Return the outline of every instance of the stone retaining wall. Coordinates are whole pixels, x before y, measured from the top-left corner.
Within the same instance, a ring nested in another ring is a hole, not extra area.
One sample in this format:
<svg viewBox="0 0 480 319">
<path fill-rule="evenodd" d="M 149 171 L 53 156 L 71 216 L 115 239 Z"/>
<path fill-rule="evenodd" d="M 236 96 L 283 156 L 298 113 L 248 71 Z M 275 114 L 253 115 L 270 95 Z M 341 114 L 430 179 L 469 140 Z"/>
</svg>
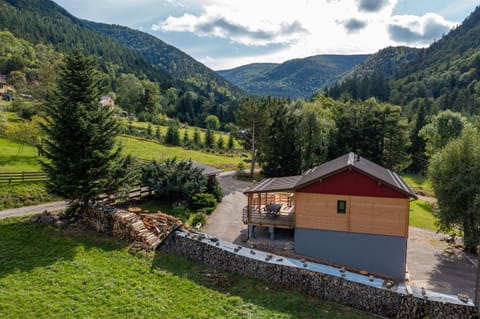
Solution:
<svg viewBox="0 0 480 319">
<path fill-rule="evenodd" d="M 342 304 L 367 312 L 391 318 L 478 318 L 478 311 L 469 303 L 453 303 L 430 300 L 426 297 L 420 297 L 400 292 L 396 289 L 379 288 L 347 280 L 339 276 L 329 275 L 306 269 L 281 265 L 274 262 L 264 261 L 239 254 L 232 247 L 223 246 L 217 241 L 211 241 L 207 238 L 186 232 L 178 232 L 160 247 L 166 252 L 180 254 L 192 260 L 200 262 L 219 270 L 236 273 L 251 278 L 257 279 L 283 287 L 302 291 L 312 296 Z"/>
<path fill-rule="evenodd" d="M 453 295 L 448 299 L 443 299 L 429 292 L 424 298 L 418 291 L 412 295 L 396 286 L 391 289 L 383 288 L 383 280 L 377 279 L 369 283 L 369 277 L 356 274 L 347 273 L 344 278 L 338 273 L 330 274 L 306 269 L 314 264 L 291 259 L 288 265 L 282 264 L 280 256 L 273 257 L 268 253 L 241 248 L 229 243 L 219 241 L 202 234 L 184 231 L 177 231 L 174 236 L 170 236 L 159 248 L 169 253 L 180 254 L 192 260 L 205 264 L 222 271 L 236 273 L 247 277 L 264 281 L 279 286 L 304 292 L 314 297 L 346 305 L 367 312 L 391 318 L 479 318 L 478 312 L 471 302 L 465 303 L 459 302 Z M 132 230 L 132 224 L 138 222 L 139 218 L 124 218 L 130 213 L 103 206 L 91 210 L 85 218 L 90 226 L 100 232 L 108 233 L 127 240 L 138 241 L 138 232 Z M 363 281 L 357 278 L 366 277 Z"/>
</svg>

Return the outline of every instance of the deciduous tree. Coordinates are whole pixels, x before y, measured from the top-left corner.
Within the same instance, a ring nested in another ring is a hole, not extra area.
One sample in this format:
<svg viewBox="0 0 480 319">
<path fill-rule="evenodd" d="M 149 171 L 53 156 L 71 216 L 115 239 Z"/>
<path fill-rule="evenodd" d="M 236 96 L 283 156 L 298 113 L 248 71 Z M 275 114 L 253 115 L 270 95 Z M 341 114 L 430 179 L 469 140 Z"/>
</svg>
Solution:
<svg viewBox="0 0 480 319">
<path fill-rule="evenodd" d="M 464 233 L 464 244 L 466 251 L 475 252 L 480 236 L 480 137 L 477 131 L 471 128 L 466 128 L 461 137 L 452 140 L 441 150 L 432 157 L 428 171 L 436 197 L 438 201 L 438 212 L 439 224 L 442 230 L 448 231 L 455 227 L 460 227 Z"/>
</svg>

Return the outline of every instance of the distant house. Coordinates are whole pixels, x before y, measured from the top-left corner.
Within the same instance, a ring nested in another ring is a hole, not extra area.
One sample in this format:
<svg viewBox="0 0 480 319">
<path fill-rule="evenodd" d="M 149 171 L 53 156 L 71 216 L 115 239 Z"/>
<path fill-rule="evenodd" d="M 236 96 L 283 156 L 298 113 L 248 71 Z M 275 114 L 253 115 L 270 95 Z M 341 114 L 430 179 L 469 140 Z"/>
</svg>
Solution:
<svg viewBox="0 0 480 319">
<path fill-rule="evenodd" d="M 113 108 L 115 105 L 115 103 L 111 96 L 102 96 L 100 99 L 99 104 L 104 107 L 108 107 Z"/>
<path fill-rule="evenodd" d="M 256 226 L 269 227 L 273 235 L 276 227 L 294 229 L 295 252 L 301 254 L 348 267 L 397 278 L 404 278 L 405 274 L 409 217 L 409 208 L 410 198 L 417 198 L 415 194 L 399 175 L 354 153 L 350 153 L 306 171 L 304 175 L 265 179 L 244 192 L 248 197 L 248 203 L 243 212 L 243 222 L 249 225 L 249 236 L 254 236 Z"/>
<path fill-rule="evenodd" d="M 0 95 L 2 95 L 10 91 L 14 91 L 14 87 L 6 82 L 7 76 L 5 75 L 1 75 L 0 73 Z"/>
</svg>

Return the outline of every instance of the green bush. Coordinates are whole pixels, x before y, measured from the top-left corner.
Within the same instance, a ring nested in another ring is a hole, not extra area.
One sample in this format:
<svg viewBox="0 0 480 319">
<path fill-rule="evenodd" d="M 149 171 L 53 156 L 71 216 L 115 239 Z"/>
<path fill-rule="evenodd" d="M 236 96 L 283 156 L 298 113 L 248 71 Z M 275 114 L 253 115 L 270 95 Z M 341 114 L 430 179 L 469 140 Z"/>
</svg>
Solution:
<svg viewBox="0 0 480 319">
<path fill-rule="evenodd" d="M 200 223 L 201 225 L 205 225 L 206 223 L 206 216 L 203 212 L 199 212 L 195 214 L 192 217 L 191 221 L 191 225 L 194 226 L 194 227 Z"/>
<path fill-rule="evenodd" d="M 213 194 L 217 201 L 217 203 L 221 202 L 222 199 L 224 195 L 223 191 L 219 183 L 217 178 L 215 176 L 211 176 L 207 178 L 206 193 L 208 193 Z"/>
<path fill-rule="evenodd" d="M 187 206 L 181 205 L 175 205 L 172 209 L 171 211 L 171 215 L 176 217 L 180 219 L 185 223 L 189 218 L 191 212 L 190 211 Z"/>
<path fill-rule="evenodd" d="M 204 209 L 207 213 L 211 213 L 216 207 L 217 205 L 217 201 L 214 195 L 213 194 L 205 193 L 196 193 L 192 198 L 192 205 L 195 210 L 200 210 Z"/>
</svg>

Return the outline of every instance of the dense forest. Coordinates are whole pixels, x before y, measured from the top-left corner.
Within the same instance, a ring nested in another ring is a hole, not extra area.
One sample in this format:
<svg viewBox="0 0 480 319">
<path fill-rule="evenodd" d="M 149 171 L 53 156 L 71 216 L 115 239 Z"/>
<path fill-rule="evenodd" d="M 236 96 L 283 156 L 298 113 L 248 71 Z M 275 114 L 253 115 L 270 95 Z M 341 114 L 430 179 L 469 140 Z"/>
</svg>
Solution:
<svg viewBox="0 0 480 319">
<path fill-rule="evenodd" d="M 0 0 L 0 29 L 11 32 L 15 38 L 25 40 L 33 46 L 44 45 L 62 54 L 77 46 L 82 47 L 85 53 L 96 57 L 104 77 L 104 93 L 118 93 L 119 103 L 125 110 L 143 119 L 154 120 L 159 113 L 164 113 L 171 117 L 177 117 L 183 122 L 203 126 L 205 118 L 210 114 L 218 116 L 225 123 L 233 120 L 234 109 L 242 92 L 207 68 L 171 46 L 166 46 L 157 55 L 170 55 L 169 66 L 178 64 L 180 69 L 185 61 L 189 61 L 191 69 L 189 76 L 182 76 L 178 73 L 172 73 L 158 61 L 150 60 L 152 56 L 144 57 L 139 47 L 131 48 L 115 39 L 92 29 L 92 24 L 76 18 L 50 0 Z M 0 67 L 0 73 L 9 75 L 13 71 L 21 71 L 18 66 L 3 63 Z M 163 42 L 153 42 L 150 36 L 145 35 L 140 37 L 142 45 L 156 45 L 157 51 Z M 151 102 L 149 106 L 140 106 L 143 94 L 143 100 Z M 39 80 L 28 76 L 27 71 L 27 82 Z M 130 94 L 121 91 L 128 85 Z M 142 32 L 128 30 L 137 35 Z"/>
</svg>

